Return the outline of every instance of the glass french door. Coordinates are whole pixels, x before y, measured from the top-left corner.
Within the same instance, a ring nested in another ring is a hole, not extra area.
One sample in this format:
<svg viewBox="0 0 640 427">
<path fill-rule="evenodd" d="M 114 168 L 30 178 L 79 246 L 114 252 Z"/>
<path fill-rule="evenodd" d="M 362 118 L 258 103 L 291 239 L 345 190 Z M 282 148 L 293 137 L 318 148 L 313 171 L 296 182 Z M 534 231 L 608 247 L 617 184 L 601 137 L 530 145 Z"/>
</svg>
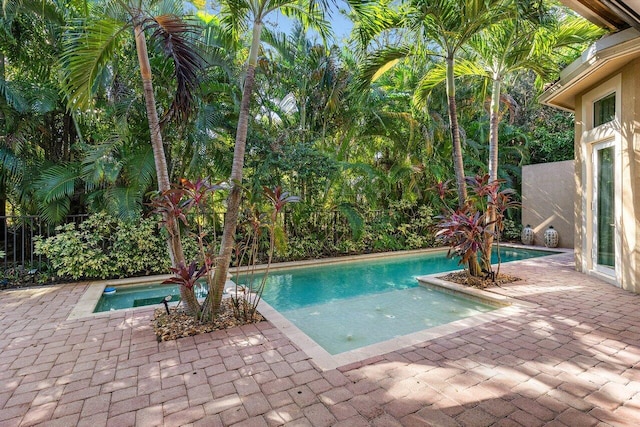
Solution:
<svg viewBox="0 0 640 427">
<path fill-rule="evenodd" d="M 615 214 L 615 149 L 613 141 L 594 145 L 594 162 L 593 227 L 594 233 L 593 262 L 595 269 L 612 276 L 615 272 L 615 240 L 616 235 Z"/>
</svg>

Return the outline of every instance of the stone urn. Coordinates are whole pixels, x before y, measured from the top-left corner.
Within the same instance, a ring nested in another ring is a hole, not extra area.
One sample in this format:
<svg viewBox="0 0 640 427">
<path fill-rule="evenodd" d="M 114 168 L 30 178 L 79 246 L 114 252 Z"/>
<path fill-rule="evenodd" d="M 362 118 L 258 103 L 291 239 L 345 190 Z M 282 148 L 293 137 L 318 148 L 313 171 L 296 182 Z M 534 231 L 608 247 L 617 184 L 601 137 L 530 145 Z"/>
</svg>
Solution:
<svg viewBox="0 0 640 427">
<path fill-rule="evenodd" d="M 534 231 L 528 223 L 522 230 L 521 235 L 521 240 L 524 245 L 532 245 L 534 241 Z"/>
<path fill-rule="evenodd" d="M 554 226 L 549 226 L 549 228 L 545 231 L 544 236 L 544 242 L 546 247 L 550 248 L 554 248 L 558 246 L 559 240 L 559 235 L 557 231 L 552 227 Z"/>
</svg>

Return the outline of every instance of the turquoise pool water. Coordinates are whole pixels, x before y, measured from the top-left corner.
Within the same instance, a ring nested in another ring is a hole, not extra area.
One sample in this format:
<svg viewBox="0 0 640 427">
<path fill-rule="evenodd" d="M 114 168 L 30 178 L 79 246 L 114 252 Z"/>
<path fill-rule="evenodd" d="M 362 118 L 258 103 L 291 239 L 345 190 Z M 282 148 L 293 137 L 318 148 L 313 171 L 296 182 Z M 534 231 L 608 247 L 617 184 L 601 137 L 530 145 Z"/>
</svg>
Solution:
<svg viewBox="0 0 640 427">
<path fill-rule="evenodd" d="M 268 279 L 263 296 L 264 300 L 331 354 L 337 354 L 496 309 L 497 308 L 477 301 L 425 288 L 418 284 L 416 277 L 459 269 L 456 259 L 447 259 L 445 250 L 421 254 L 396 255 L 364 260 L 272 271 Z M 179 301 L 179 292 L 176 285 L 151 284 L 119 287 L 114 295 L 102 295 L 94 312 L 106 311 L 148 305 L 160 305 L 162 298 L 172 294 L 172 301 Z M 503 247 L 501 251 L 504 262 L 548 255 L 555 252 Z M 202 299 L 206 294 L 205 285 L 197 285 L 196 292 Z M 243 285 L 243 278 L 235 277 L 234 281 Z"/>
<path fill-rule="evenodd" d="M 470 299 L 421 287 L 415 277 L 459 269 L 458 260 L 446 259 L 446 251 L 418 255 L 396 256 L 354 262 L 271 272 L 262 298 L 327 351 L 334 355 L 493 310 L 499 308 Z M 552 254 L 544 251 L 505 248 L 501 254 L 504 262 Z"/>
<path fill-rule="evenodd" d="M 271 271 L 263 297 L 271 306 L 281 312 L 322 303 L 384 292 L 420 287 L 415 277 L 460 269 L 457 259 L 447 259 L 445 250 L 416 255 L 392 256 L 346 263 L 299 268 L 283 271 Z M 506 262 L 552 254 L 553 252 L 527 249 L 501 247 L 502 262 Z M 492 262 L 497 263 L 497 254 L 494 252 Z M 239 280 L 235 278 L 236 283 L 242 283 L 242 276 Z"/>
<path fill-rule="evenodd" d="M 99 300 L 94 310 L 94 313 L 114 310 L 152 305 L 160 305 L 164 297 L 171 295 L 172 297 L 171 301 L 176 302 L 180 300 L 179 286 L 170 284 L 148 283 L 149 284 L 130 286 L 119 286 L 115 294 L 107 295 L 103 294 Z M 205 284 L 196 284 L 195 289 L 198 298 L 202 298 L 206 297 L 207 291 Z"/>
</svg>

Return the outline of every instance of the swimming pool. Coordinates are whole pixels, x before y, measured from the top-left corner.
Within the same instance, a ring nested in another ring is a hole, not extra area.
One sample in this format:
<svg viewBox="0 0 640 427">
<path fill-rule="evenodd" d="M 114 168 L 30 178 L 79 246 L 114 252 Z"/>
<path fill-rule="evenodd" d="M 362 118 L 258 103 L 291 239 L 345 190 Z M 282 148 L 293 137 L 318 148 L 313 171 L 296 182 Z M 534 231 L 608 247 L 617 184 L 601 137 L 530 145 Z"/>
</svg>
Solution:
<svg viewBox="0 0 640 427">
<path fill-rule="evenodd" d="M 406 345 L 409 341 L 440 333 L 451 333 L 450 329 L 487 321 L 488 317 L 502 316 L 501 312 L 510 308 L 490 297 L 470 298 L 465 290 L 452 294 L 437 287 L 421 286 L 416 277 L 460 269 L 456 259 L 447 259 L 445 250 L 429 250 L 407 253 L 393 253 L 354 257 L 343 263 L 341 259 L 312 261 L 301 267 L 274 268 L 268 278 L 260 311 L 292 340 L 305 350 L 323 370 L 351 362 L 367 355 L 388 353 L 390 344 Z M 143 285 L 118 287 L 115 294 L 101 296 L 94 312 L 115 310 L 146 305 L 159 305 L 164 296 L 173 295 L 172 301 L 180 300 L 177 286 L 150 283 Z M 559 252 L 503 246 L 501 250 L 502 261 L 506 262 L 555 254 Z M 206 295 L 205 285 L 195 288 L 201 298 Z M 244 284 L 242 276 L 233 278 L 236 283 Z"/>
<path fill-rule="evenodd" d="M 448 259 L 445 252 L 438 251 L 416 255 L 386 257 L 362 261 L 271 272 L 262 299 L 332 355 L 349 351 L 500 308 L 489 303 L 420 286 L 416 278 L 420 276 L 460 269 L 457 260 Z M 523 249 L 503 248 L 502 257 L 504 262 L 551 254 L 551 252 Z"/>
<path fill-rule="evenodd" d="M 415 277 L 430 274 L 455 270 L 460 268 L 455 259 L 447 259 L 446 250 L 407 254 L 391 253 L 356 261 L 325 263 L 320 265 L 288 269 L 272 269 L 263 297 L 275 309 L 285 311 L 329 301 L 352 298 L 361 295 L 419 287 Z M 177 285 L 164 285 L 156 282 L 137 285 L 118 286 L 116 294 L 102 295 L 93 309 L 93 313 L 160 304 L 164 296 L 171 295 L 173 301 L 179 301 L 179 291 Z M 507 247 L 501 247 L 502 262 L 506 262 L 554 254 L 556 252 L 534 249 Z M 206 297 L 206 288 L 204 284 L 196 284 L 197 297 L 202 298 Z M 494 253 L 494 263 L 497 255 Z"/>
<path fill-rule="evenodd" d="M 287 270 L 275 270 L 271 272 L 262 298 L 278 311 L 286 311 L 317 304 L 372 294 L 415 288 L 419 286 L 415 277 L 461 269 L 457 259 L 446 258 L 446 251 L 432 251 L 418 254 L 385 256 L 372 259 L 335 264 L 314 266 Z M 554 254 L 554 252 L 521 248 L 501 247 L 502 262 L 506 262 Z M 494 250 L 492 262 L 497 262 L 497 254 Z"/>
</svg>

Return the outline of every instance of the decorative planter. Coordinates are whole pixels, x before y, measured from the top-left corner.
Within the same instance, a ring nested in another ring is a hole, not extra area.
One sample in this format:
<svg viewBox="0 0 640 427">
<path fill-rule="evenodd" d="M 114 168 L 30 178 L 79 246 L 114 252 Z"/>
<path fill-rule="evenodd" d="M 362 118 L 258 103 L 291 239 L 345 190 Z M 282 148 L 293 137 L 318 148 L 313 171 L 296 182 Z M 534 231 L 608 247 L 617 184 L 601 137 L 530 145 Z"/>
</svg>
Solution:
<svg viewBox="0 0 640 427">
<path fill-rule="evenodd" d="M 528 245 L 532 245 L 534 241 L 534 232 L 532 228 L 531 228 L 529 224 L 527 224 L 523 229 L 521 233 L 521 240 L 523 244 Z"/>
<path fill-rule="evenodd" d="M 557 231 L 552 227 L 554 226 L 551 226 L 545 231 L 544 236 L 544 242 L 546 247 L 550 248 L 554 248 L 558 246 L 559 239 L 559 235 Z"/>
</svg>

